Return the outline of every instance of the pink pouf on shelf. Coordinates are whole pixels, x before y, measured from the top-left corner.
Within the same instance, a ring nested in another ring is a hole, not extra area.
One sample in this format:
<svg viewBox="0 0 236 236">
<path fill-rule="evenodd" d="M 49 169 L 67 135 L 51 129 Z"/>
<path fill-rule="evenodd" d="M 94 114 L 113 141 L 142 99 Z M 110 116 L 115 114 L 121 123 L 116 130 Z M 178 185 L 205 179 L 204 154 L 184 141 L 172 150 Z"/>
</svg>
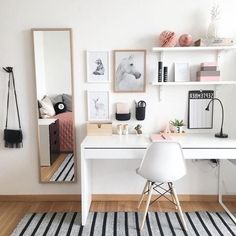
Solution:
<svg viewBox="0 0 236 236">
<path fill-rule="evenodd" d="M 186 47 L 191 45 L 193 41 L 192 36 L 189 34 L 184 34 L 180 36 L 179 39 L 179 45 L 183 47 Z"/>
<path fill-rule="evenodd" d="M 175 47 L 177 43 L 177 37 L 175 32 L 169 31 L 163 31 L 160 35 L 160 43 L 161 47 Z"/>
</svg>

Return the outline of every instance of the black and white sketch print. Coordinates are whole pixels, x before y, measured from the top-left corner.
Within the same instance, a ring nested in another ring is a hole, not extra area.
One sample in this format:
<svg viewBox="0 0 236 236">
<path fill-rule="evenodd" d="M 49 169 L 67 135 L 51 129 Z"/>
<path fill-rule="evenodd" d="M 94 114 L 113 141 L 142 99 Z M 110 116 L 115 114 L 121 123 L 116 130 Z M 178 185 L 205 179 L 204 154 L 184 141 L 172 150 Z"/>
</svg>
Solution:
<svg viewBox="0 0 236 236">
<path fill-rule="evenodd" d="M 146 83 L 145 81 L 145 77 L 146 51 L 144 50 L 115 50 L 114 53 L 114 88 L 115 92 L 144 92 Z"/>
<path fill-rule="evenodd" d="M 105 51 L 87 51 L 87 81 L 90 82 L 109 82 L 109 53 Z"/>
<path fill-rule="evenodd" d="M 88 104 L 88 120 L 91 121 L 108 121 L 109 119 L 109 92 L 107 91 L 89 91 L 87 92 Z"/>
<path fill-rule="evenodd" d="M 99 58 L 95 61 L 96 67 L 96 68 L 93 72 L 94 75 L 104 75 L 105 71 L 105 69 L 101 58 Z"/>
</svg>

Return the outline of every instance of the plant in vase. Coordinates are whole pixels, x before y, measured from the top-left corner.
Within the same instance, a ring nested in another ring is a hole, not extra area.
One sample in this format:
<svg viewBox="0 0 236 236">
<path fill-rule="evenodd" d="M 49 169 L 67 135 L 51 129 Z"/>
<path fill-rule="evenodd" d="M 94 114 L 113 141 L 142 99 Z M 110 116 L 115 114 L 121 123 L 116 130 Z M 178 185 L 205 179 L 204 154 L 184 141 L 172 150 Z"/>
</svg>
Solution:
<svg viewBox="0 0 236 236">
<path fill-rule="evenodd" d="M 170 123 L 173 127 L 174 128 L 174 132 L 177 133 L 182 133 L 183 132 L 183 128 L 184 124 L 183 120 L 181 120 L 175 119 L 173 122 L 171 119 Z"/>
<path fill-rule="evenodd" d="M 214 5 L 211 10 L 211 21 L 208 27 L 207 34 L 207 36 L 206 34 L 208 40 L 210 40 L 218 38 L 220 35 L 219 36 L 220 31 L 219 33 L 220 23 L 220 8 L 218 4 L 214 4 Z"/>
</svg>

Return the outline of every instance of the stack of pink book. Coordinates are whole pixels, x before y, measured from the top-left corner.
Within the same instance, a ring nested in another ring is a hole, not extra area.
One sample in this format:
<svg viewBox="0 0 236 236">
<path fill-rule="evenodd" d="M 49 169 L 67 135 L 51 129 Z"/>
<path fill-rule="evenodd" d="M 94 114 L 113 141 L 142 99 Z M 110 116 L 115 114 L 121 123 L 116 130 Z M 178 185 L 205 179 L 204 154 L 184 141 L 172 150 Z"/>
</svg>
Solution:
<svg viewBox="0 0 236 236">
<path fill-rule="evenodd" d="M 201 66 L 200 71 L 197 72 L 197 80 L 202 82 L 211 81 L 219 81 L 220 79 L 220 72 L 221 71 L 217 70 L 217 63 L 215 62 L 203 62 L 205 63 L 201 63 Z"/>
</svg>

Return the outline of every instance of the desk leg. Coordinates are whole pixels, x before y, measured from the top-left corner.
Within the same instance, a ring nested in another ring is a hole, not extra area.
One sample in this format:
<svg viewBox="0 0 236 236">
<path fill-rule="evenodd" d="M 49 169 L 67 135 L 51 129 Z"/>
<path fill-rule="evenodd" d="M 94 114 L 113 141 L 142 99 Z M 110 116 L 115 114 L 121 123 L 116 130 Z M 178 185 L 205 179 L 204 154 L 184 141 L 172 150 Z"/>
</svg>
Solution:
<svg viewBox="0 0 236 236">
<path fill-rule="evenodd" d="M 84 153 L 84 149 L 82 147 L 81 150 L 81 202 L 82 208 L 81 206 L 82 222 L 83 227 L 86 223 L 87 218 L 89 213 L 91 202 L 91 160 L 85 159 Z"/>
<path fill-rule="evenodd" d="M 219 184 L 218 189 L 218 200 L 221 205 L 223 208 L 235 223 L 236 223 L 236 219 L 234 215 L 231 212 L 226 206 L 223 202 L 222 199 L 222 181 L 223 183 L 222 175 L 222 171 L 223 161 L 227 161 L 225 160 L 218 160 L 220 161 L 219 166 L 219 181 L 218 186 Z"/>
</svg>

